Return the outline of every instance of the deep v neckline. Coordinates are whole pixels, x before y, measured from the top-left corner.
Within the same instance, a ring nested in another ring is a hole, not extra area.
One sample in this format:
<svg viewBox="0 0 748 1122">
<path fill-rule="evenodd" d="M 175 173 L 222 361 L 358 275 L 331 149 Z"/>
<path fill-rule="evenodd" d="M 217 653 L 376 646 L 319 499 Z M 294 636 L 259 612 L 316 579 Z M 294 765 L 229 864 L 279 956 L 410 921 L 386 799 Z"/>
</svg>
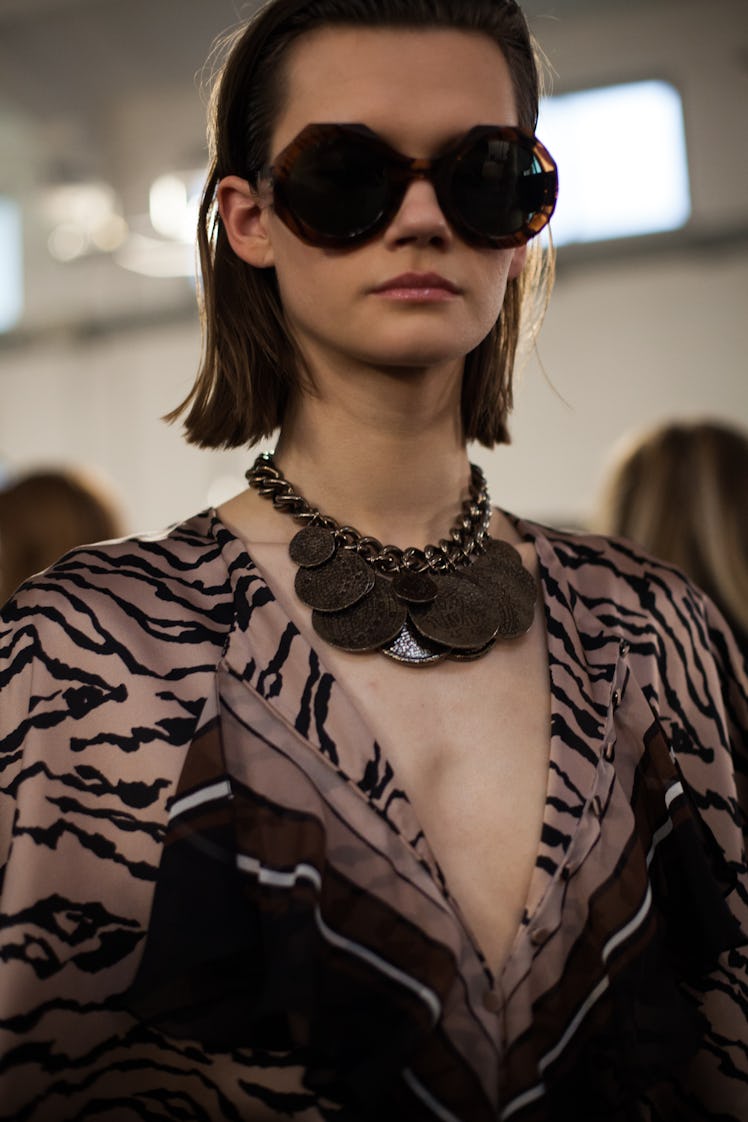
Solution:
<svg viewBox="0 0 748 1122">
<path fill-rule="evenodd" d="M 253 626 L 252 645 L 261 644 L 249 682 L 285 721 L 304 737 L 312 750 L 319 752 L 346 782 L 379 813 L 429 873 L 445 904 L 463 929 L 492 986 L 499 984 L 544 900 L 571 837 L 563 834 L 558 854 L 552 857 L 548 849 L 558 849 L 560 806 L 567 825 L 570 797 L 582 808 L 588 794 L 585 790 L 569 791 L 566 786 L 564 756 L 569 747 L 553 673 L 554 664 L 562 658 L 565 638 L 559 636 L 555 611 L 558 597 L 549 595 L 550 585 L 556 585 L 561 574 L 549 572 L 554 560 L 553 546 L 542 539 L 537 527 L 502 511 L 523 539 L 533 543 L 538 561 L 538 575 L 546 626 L 546 658 L 550 681 L 551 732 L 540 842 L 532 868 L 522 918 L 500 970 L 492 971 L 457 901 L 451 896 L 444 876 L 405 788 L 398 785 L 398 773 L 377 741 L 364 714 L 339 677 L 326 665 L 324 652 L 292 619 L 263 567 L 252 554 L 251 547 L 213 511 L 216 528 L 235 586 L 235 595 L 263 602 L 263 629 Z M 317 686 L 316 698 L 300 718 L 299 702 L 308 687 L 310 672 Z M 271 666 L 273 654 L 285 642 L 286 651 L 282 677 L 274 677 Z M 343 726 L 349 734 L 347 742 L 330 747 L 336 740 L 329 722 Z M 227 641 L 226 655 L 244 628 L 236 623 Z M 250 575 L 250 588 L 241 588 L 240 574 Z M 236 610 L 236 621 L 246 619 L 246 611 Z"/>
</svg>

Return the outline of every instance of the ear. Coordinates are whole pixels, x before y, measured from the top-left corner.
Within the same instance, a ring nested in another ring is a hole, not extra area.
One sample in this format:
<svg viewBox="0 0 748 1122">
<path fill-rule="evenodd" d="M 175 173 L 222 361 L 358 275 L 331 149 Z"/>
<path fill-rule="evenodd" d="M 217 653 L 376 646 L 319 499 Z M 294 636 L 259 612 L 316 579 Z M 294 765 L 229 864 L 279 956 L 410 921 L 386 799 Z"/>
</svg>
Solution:
<svg viewBox="0 0 748 1122">
<path fill-rule="evenodd" d="M 512 252 L 512 258 L 510 263 L 508 275 L 510 279 L 516 279 L 522 272 L 525 266 L 528 248 L 527 243 L 515 248 Z"/>
<path fill-rule="evenodd" d="M 268 203 L 249 184 L 246 180 L 231 174 L 220 180 L 216 192 L 220 216 L 230 244 L 237 256 L 256 268 L 267 268 L 274 266 L 274 257 L 267 223 Z"/>
</svg>

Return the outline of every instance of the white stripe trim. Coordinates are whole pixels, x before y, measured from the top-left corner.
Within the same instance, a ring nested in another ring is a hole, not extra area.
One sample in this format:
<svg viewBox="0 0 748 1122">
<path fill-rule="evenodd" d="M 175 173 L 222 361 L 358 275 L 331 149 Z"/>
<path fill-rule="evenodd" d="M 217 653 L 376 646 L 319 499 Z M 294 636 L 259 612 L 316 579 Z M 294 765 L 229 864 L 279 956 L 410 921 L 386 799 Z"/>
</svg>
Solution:
<svg viewBox="0 0 748 1122">
<path fill-rule="evenodd" d="M 429 1009 L 433 1025 L 439 1021 L 442 1010 L 441 1003 L 436 993 L 366 947 L 351 940 L 332 930 L 325 922 L 318 906 L 314 908 L 316 923 L 323 937 L 330 943 L 358 957 L 401 985 L 411 990 Z M 321 890 L 321 878 L 317 868 L 302 862 L 290 871 L 275 870 L 265 866 L 256 858 L 246 855 L 236 855 L 237 867 L 256 876 L 260 883 L 282 888 L 290 888 L 299 880 L 309 880 L 317 890 Z"/>
<path fill-rule="evenodd" d="M 518 1096 L 503 1110 L 500 1116 L 501 1122 L 509 1118 L 519 1110 L 541 1097 L 546 1093 L 545 1083 L 541 1083 Z"/>
<path fill-rule="evenodd" d="M 642 924 L 650 909 L 652 901 L 651 885 L 648 881 L 646 894 L 643 902 L 635 916 L 622 928 L 612 936 L 604 946 L 602 952 L 603 959 L 606 963 L 614 950 L 623 942 Z"/>
<path fill-rule="evenodd" d="M 646 867 L 649 868 L 654 856 L 655 851 L 658 846 L 674 829 L 672 821 L 669 817 L 666 822 L 652 835 L 652 842 L 646 860 Z"/>
<path fill-rule="evenodd" d="M 538 1066 L 542 1074 L 558 1058 L 575 1034 L 587 1014 L 609 987 L 610 980 L 607 973 L 588 995 L 580 1007 L 561 1038 L 553 1048 L 541 1058 Z M 636 915 L 605 944 L 602 951 L 603 962 L 607 962 L 613 951 L 633 933 L 644 922 L 652 904 L 651 886 L 648 884 L 645 898 Z M 510 1102 L 501 1115 L 502 1122 L 528 1103 L 533 1101 L 545 1093 L 545 1083 L 539 1083 Z"/>
<path fill-rule="evenodd" d="M 582 1021 L 592 1007 L 609 987 L 610 981 L 606 974 L 591 992 L 554 1048 L 539 1060 L 539 1068 L 542 1073 L 558 1057 L 574 1035 Z M 645 898 L 635 916 L 603 945 L 602 960 L 607 963 L 611 955 L 646 919 L 652 904 L 651 884 L 648 883 Z M 516 1098 L 505 1108 L 500 1117 L 503 1122 L 527 1104 L 542 1096 L 545 1092 L 545 1083 L 540 1083 Z M 648 869 L 657 846 L 673 831 L 673 822 L 669 817 L 667 822 L 654 833 L 651 846 L 646 859 Z M 684 794 L 682 783 L 676 780 L 665 792 L 665 804 L 668 809 L 677 796 Z"/>
<path fill-rule="evenodd" d="M 567 1027 L 565 1032 L 554 1048 L 544 1055 L 538 1063 L 539 1070 L 543 1073 L 550 1064 L 555 1061 L 567 1045 L 592 1007 L 609 987 L 609 979 L 606 974 L 589 995 Z M 515 1098 L 506 1106 L 500 1117 L 502 1121 L 510 1117 L 523 1107 L 541 1097 L 546 1091 L 545 1083 L 541 1082 Z"/>
<path fill-rule="evenodd" d="M 672 820 L 669 816 L 668 820 L 653 834 L 652 841 L 646 860 L 647 869 L 649 869 L 655 851 L 660 842 L 672 832 L 674 828 Z M 679 796 L 684 794 L 684 790 L 681 782 L 676 780 L 667 790 L 665 794 L 665 804 L 668 812 L 673 801 Z"/>
<path fill-rule="evenodd" d="M 277 887 L 288 888 L 292 887 L 300 880 L 310 881 L 319 891 L 321 887 L 321 878 L 316 868 L 306 863 L 299 863 L 293 870 L 287 871 L 275 870 L 263 865 L 257 858 L 247 855 L 237 854 L 236 859 L 237 867 L 242 870 L 254 874 L 258 879 L 260 883 Z"/>
<path fill-rule="evenodd" d="M 431 1094 L 420 1082 L 409 1069 L 405 1069 L 402 1074 L 405 1081 L 414 1093 L 429 1107 L 436 1117 L 442 1120 L 442 1122 L 461 1122 L 461 1120 L 435 1098 Z"/>
<path fill-rule="evenodd" d="M 172 805 L 169 815 L 170 820 L 204 803 L 227 797 L 231 794 L 231 786 L 229 780 L 225 779 L 213 783 L 194 792 L 177 799 Z"/>
<path fill-rule="evenodd" d="M 588 996 L 568 1026 L 565 1032 L 553 1049 L 544 1055 L 539 1063 L 539 1068 L 543 1073 L 547 1067 L 558 1058 L 576 1032 L 589 1011 L 609 987 L 610 981 L 606 974 L 598 983 Z"/>
<path fill-rule="evenodd" d="M 404 972 L 365 947 L 348 939 L 326 926 L 318 907 L 315 912 L 318 925 L 322 933 L 331 943 L 351 952 L 410 990 L 415 993 L 430 1010 L 433 1024 L 437 1023 L 441 1015 L 441 1002 L 434 992 Z"/>
<path fill-rule="evenodd" d="M 665 802 L 666 806 L 669 810 L 671 804 L 677 796 L 685 794 L 681 781 L 675 781 L 667 790 L 665 794 Z"/>
</svg>

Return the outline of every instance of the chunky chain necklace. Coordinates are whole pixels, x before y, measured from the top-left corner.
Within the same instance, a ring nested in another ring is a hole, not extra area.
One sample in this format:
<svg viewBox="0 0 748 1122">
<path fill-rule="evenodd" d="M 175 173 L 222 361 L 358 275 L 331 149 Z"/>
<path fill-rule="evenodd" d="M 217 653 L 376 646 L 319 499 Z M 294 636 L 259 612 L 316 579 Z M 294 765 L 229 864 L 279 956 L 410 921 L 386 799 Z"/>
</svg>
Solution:
<svg viewBox="0 0 748 1122">
<path fill-rule="evenodd" d="M 537 585 L 513 545 L 488 536 L 491 508 L 485 479 L 479 467 L 471 465 L 470 493 L 447 537 L 434 545 L 402 549 L 362 535 L 351 526 L 343 526 L 310 505 L 295 489 L 274 463 L 272 453 L 261 453 L 245 476 L 250 486 L 282 512 L 304 524 L 289 544 L 289 555 L 298 568 L 295 580 L 296 595 L 312 609 L 312 623 L 317 634 L 328 644 L 353 652 L 380 650 L 394 660 L 416 666 L 432 665 L 446 658 L 465 660 L 479 658 L 490 650 L 497 639 L 510 639 L 524 633 L 532 624 Z"/>
</svg>

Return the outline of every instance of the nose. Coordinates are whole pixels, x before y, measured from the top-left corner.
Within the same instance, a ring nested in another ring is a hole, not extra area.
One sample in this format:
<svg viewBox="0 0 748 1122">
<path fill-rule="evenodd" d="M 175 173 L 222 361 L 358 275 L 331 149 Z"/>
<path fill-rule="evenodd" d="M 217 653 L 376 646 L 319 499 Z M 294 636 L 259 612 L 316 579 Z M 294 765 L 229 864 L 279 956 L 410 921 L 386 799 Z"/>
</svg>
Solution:
<svg viewBox="0 0 748 1122">
<path fill-rule="evenodd" d="M 433 184 L 425 178 L 416 178 L 408 184 L 399 209 L 386 230 L 385 241 L 394 244 L 412 242 L 417 244 L 442 246 L 451 243 L 453 234 L 440 206 Z"/>
</svg>

